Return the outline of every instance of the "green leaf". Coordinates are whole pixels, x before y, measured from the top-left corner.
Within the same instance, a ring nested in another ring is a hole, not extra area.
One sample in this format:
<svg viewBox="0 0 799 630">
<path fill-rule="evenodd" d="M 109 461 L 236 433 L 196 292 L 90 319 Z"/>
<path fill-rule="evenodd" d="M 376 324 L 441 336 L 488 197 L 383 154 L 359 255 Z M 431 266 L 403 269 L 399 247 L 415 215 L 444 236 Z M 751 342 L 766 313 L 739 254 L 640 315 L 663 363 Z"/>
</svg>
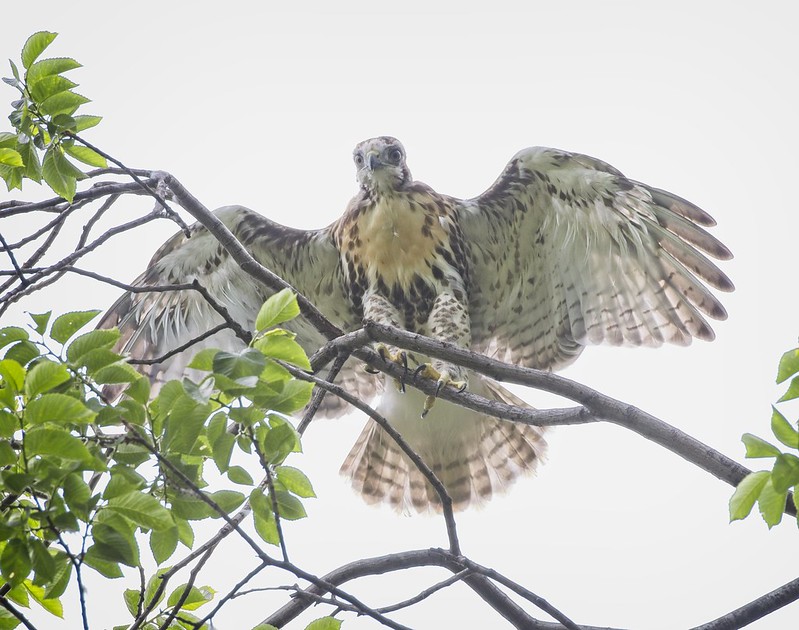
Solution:
<svg viewBox="0 0 799 630">
<path fill-rule="evenodd" d="M 60 597 L 65 591 L 70 581 L 73 566 L 71 561 L 67 555 L 62 551 L 55 551 L 53 555 L 56 566 L 54 579 L 45 587 L 45 598 L 51 599 Z"/>
<path fill-rule="evenodd" d="M 23 158 L 18 151 L 8 148 L 0 148 L 0 164 L 12 167 L 20 167 L 24 166 Z"/>
<path fill-rule="evenodd" d="M 42 174 L 45 181 L 52 189 L 55 193 L 70 202 L 73 200 L 76 190 L 76 181 L 79 176 L 77 169 L 68 162 L 61 151 L 60 147 L 54 146 L 50 146 L 45 153 L 42 169 Z"/>
<path fill-rule="evenodd" d="M 794 399 L 799 398 L 799 376 L 793 378 L 789 387 L 785 394 L 777 402 L 782 402 Z"/>
<path fill-rule="evenodd" d="M 53 311 L 49 311 L 44 313 L 38 314 L 29 313 L 35 324 L 35 329 L 38 334 L 43 335 L 46 329 Z"/>
<path fill-rule="evenodd" d="M 286 414 L 290 414 L 304 407 L 310 400 L 313 388 L 313 383 L 294 380 L 276 384 L 276 388 L 261 384 L 252 398 L 255 403 L 262 408 Z"/>
<path fill-rule="evenodd" d="M 0 363 L 0 376 L 4 385 L 10 388 L 14 393 L 21 392 L 24 386 L 25 376 L 25 370 L 18 362 L 12 359 L 3 359 Z"/>
<path fill-rule="evenodd" d="M 162 506 L 160 502 L 151 495 L 136 491 L 110 499 L 106 509 L 115 512 L 124 516 L 134 523 L 146 529 L 163 530 L 174 527 L 174 523 L 168 510 Z"/>
<path fill-rule="evenodd" d="M 37 538 L 31 538 L 29 541 L 29 546 L 33 569 L 36 575 L 36 583 L 41 584 L 48 584 L 56 577 L 56 561 L 42 541 Z M 45 598 L 43 592 L 42 597 Z"/>
<path fill-rule="evenodd" d="M 49 455 L 68 460 L 79 461 L 85 463 L 92 463 L 94 459 L 89 451 L 82 441 L 72 435 L 67 430 L 51 425 L 36 426 L 27 432 L 25 438 L 26 453 L 29 457 L 35 455 Z"/>
<path fill-rule="evenodd" d="M 771 477 L 769 478 L 763 488 L 758 498 L 758 504 L 761 515 L 770 529 L 781 521 L 786 504 L 786 492 L 779 492 L 774 488 Z"/>
<path fill-rule="evenodd" d="M 789 488 L 799 483 L 799 457 L 786 453 L 777 457 L 772 472 L 772 483 L 775 490 L 779 493 L 783 493 L 787 492 Z"/>
<path fill-rule="evenodd" d="M 107 162 L 105 158 L 90 148 L 83 146 L 74 145 L 74 146 L 64 148 L 67 153 L 76 159 L 88 165 L 101 168 L 107 168 Z"/>
<path fill-rule="evenodd" d="M 40 356 L 40 352 L 38 347 L 29 341 L 23 340 L 15 344 L 8 349 L 5 355 L 5 359 L 16 361 L 20 366 L 25 366 L 34 359 Z"/>
<path fill-rule="evenodd" d="M 781 383 L 798 372 L 799 372 L 799 348 L 796 348 L 784 353 L 781 358 L 779 364 L 776 382 Z"/>
<path fill-rule="evenodd" d="M 127 530 L 123 528 L 118 529 L 105 523 L 95 523 L 92 529 L 92 534 L 95 544 L 92 548 L 98 559 L 110 563 L 122 563 L 128 566 L 135 567 L 139 565 L 139 550 L 132 530 Z"/>
<path fill-rule="evenodd" d="M 45 589 L 42 587 L 27 581 L 23 583 L 25 587 L 36 602 L 53 615 L 63 619 L 63 606 L 58 599 L 50 598 L 45 598 Z"/>
<path fill-rule="evenodd" d="M 14 538 L 7 542 L 5 548 L 0 556 L 0 570 L 4 579 L 13 586 L 21 584 L 31 571 L 32 563 L 27 546 L 23 540 Z"/>
<path fill-rule="evenodd" d="M 773 411 L 771 423 L 772 430 L 777 439 L 785 445 L 799 450 L 799 433 L 783 415 L 774 407 L 772 407 Z"/>
<path fill-rule="evenodd" d="M 24 176 L 38 183 L 41 183 L 42 177 L 42 168 L 34 142 L 29 141 L 24 143 L 18 143 L 16 148 L 22 157 L 24 164 Z M 43 334 L 44 330 L 39 331 L 37 326 L 38 334 Z"/>
<path fill-rule="evenodd" d="M 121 361 L 98 369 L 93 375 L 95 382 L 99 384 L 116 384 L 133 383 L 141 379 L 141 374 L 132 366 L 126 362 Z"/>
<path fill-rule="evenodd" d="M 171 411 L 167 421 L 163 446 L 167 451 L 188 454 L 192 451 L 208 417 L 212 409 L 211 404 L 198 404 L 192 399 L 187 396 L 183 396 L 176 402 Z"/>
<path fill-rule="evenodd" d="M 46 115 L 53 116 L 64 114 L 70 116 L 82 105 L 90 102 L 90 99 L 72 91 L 63 91 L 50 96 L 40 103 L 39 108 L 42 113 Z"/>
<path fill-rule="evenodd" d="M 33 99 L 37 102 L 42 102 L 50 97 L 63 92 L 68 91 L 77 86 L 74 82 L 60 75 L 52 75 L 43 77 L 39 80 L 29 85 L 30 92 Z"/>
<path fill-rule="evenodd" d="M 71 511 L 77 515 L 82 521 L 87 522 L 89 519 L 89 503 L 91 499 L 91 490 L 89 486 L 83 479 L 82 475 L 78 473 L 70 473 L 65 479 L 63 487 L 64 491 L 64 499 Z"/>
<path fill-rule="evenodd" d="M 227 474 L 230 481 L 237 484 L 250 486 L 254 484 L 254 482 L 250 474 L 243 468 L 239 466 L 233 466 L 228 469 Z M 14 461 L 16 461 L 16 456 L 14 456 Z"/>
<path fill-rule="evenodd" d="M 261 444 L 262 452 L 269 463 L 276 464 L 281 464 L 290 453 L 299 451 L 300 447 L 299 437 L 294 427 L 288 424 L 284 424 L 266 430 L 264 437 Z"/>
<path fill-rule="evenodd" d="M 27 331 L 19 327 L 13 326 L 1 328 L 0 331 L 0 348 L 15 342 L 23 340 L 28 340 L 29 338 Z"/>
<path fill-rule="evenodd" d="M 297 520 L 307 516 L 306 510 L 299 499 L 288 492 L 280 491 L 275 491 L 275 497 L 277 501 L 279 513 L 282 519 L 291 520 Z"/>
<path fill-rule="evenodd" d="M 178 530 L 178 540 L 185 546 L 190 549 L 193 547 L 194 541 L 194 533 L 190 523 L 180 518 L 175 518 Z"/>
<path fill-rule="evenodd" d="M 762 458 L 779 456 L 781 452 L 777 447 L 758 437 L 749 433 L 742 435 L 742 440 L 746 447 L 746 458 Z"/>
<path fill-rule="evenodd" d="M 0 440 L 0 467 L 8 466 L 16 464 L 18 460 L 18 456 L 17 453 L 8 441 L 4 440 Z"/>
<path fill-rule="evenodd" d="M 746 517 L 750 513 L 762 490 L 771 477 L 769 471 L 757 471 L 749 474 L 739 483 L 730 500 L 729 505 L 730 521 L 740 520 Z"/>
<path fill-rule="evenodd" d="M 79 330 L 100 313 L 100 310 L 90 310 L 88 311 L 75 311 L 66 313 L 56 318 L 53 323 L 50 335 L 57 342 L 63 344 Z"/>
<path fill-rule="evenodd" d="M 304 473 L 296 468 L 288 466 L 278 466 L 275 470 L 278 479 L 288 491 L 300 497 L 307 498 L 316 496 L 310 481 Z"/>
<path fill-rule="evenodd" d="M 269 298 L 261 308 L 256 319 L 256 330 L 262 331 L 292 319 L 299 315 L 300 311 L 295 294 L 289 289 L 284 289 Z"/>
<path fill-rule="evenodd" d="M 30 68 L 36 60 L 41 54 L 52 42 L 56 38 L 58 34 L 52 32 L 40 31 L 31 35 L 27 40 L 22 49 L 21 58 L 23 66 L 26 70 Z"/>
<path fill-rule="evenodd" d="M 178 530 L 177 525 L 173 527 L 161 530 L 152 530 L 150 537 L 150 548 L 157 564 L 160 565 L 171 557 L 176 549 L 178 541 Z"/>
<path fill-rule="evenodd" d="M 135 618 L 141 613 L 140 608 L 142 596 L 140 589 L 126 589 L 123 593 L 123 600 L 130 615 Z"/>
<path fill-rule="evenodd" d="M 279 630 L 277 627 L 270 624 L 264 624 L 259 624 L 252 629 L 254 630 Z"/>
<path fill-rule="evenodd" d="M 213 372 L 226 376 L 232 379 L 239 379 L 249 377 L 258 377 L 263 370 L 266 364 L 266 360 L 264 356 L 256 350 L 251 348 L 247 348 L 240 353 L 234 354 L 220 351 L 214 356 L 213 363 Z M 253 380 L 253 385 L 257 380 L 257 378 Z"/>
<path fill-rule="evenodd" d="M 229 513 L 238 508 L 245 500 L 245 495 L 240 492 L 229 490 L 219 490 L 208 495 L 221 509 L 227 513 Z M 212 517 L 219 518 L 220 516 L 215 510 Z"/>
<path fill-rule="evenodd" d="M 25 383 L 25 394 L 30 400 L 41 393 L 46 392 L 69 380 L 71 376 L 65 366 L 48 360 L 44 360 L 37 363 L 28 373 Z"/>
<path fill-rule="evenodd" d="M 119 565 L 119 561 L 107 559 L 107 555 L 113 555 L 113 548 L 101 543 L 89 547 L 84 556 L 84 563 L 95 570 L 108 579 L 115 579 L 125 576 Z"/>
<path fill-rule="evenodd" d="M 79 115 L 73 117 L 76 125 L 75 131 L 78 133 L 87 129 L 93 127 L 97 125 L 102 121 L 102 117 L 98 116 L 86 115 Z"/>
<path fill-rule="evenodd" d="M 66 355 L 69 362 L 78 363 L 87 352 L 98 349 L 107 349 L 113 346 L 119 340 L 120 334 L 119 329 L 114 328 L 110 329 L 97 329 L 83 334 L 74 339 L 67 348 Z"/>
<path fill-rule="evenodd" d="M 342 621 L 331 617 L 324 617 L 313 621 L 307 626 L 305 630 L 339 630 L 342 624 Z"/>
<path fill-rule="evenodd" d="M 256 531 L 261 538 L 266 542 L 275 546 L 279 545 L 279 538 L 274 515 L 272 508 L 271 500 L 263 493 L 261 489 L 257 488 L 250 495 L 250 502 L 254 516 L 254 523 Z"/>
<path fill-rule="evenodd" d="M 57 393 L 47 393 L 27 404 L 25 419 L 29 425 L 33 425 L 51 422 L 62 424 L 68 423 L 83 424 L 89 423 L 97 415 L 78 400 L 68 395 Z"/>
<path fill-rule="evenodd" d="M 208 372 L 213 371 L 213 360 L 215 355 L 221 351 L 215 348 L 204 348 L 195 354 L 188 366 L 190 368 Z"/>
<path fill-rule="evenodd" d="M 311 368 L 307 355 L 303 349 L 289 334 L 285 334 L 283 330 L 272 331 L 270 332 L 279 334 L 266 334 L 255 342 L 255 347 L 268 357 L 285 361 L 303 369 L 310 370 Z"/>
<path fill-rule="evenodd" d="M 192 586 L 185 600 L 181 606 L 181 610 L 195 610 L 213 599 L 215 591 L 209 587 L 205 586 L 200 588 Z M 179 602 L 187 588 L 189 584 L 184 584 L 174 589 L 167 601 L 167 606 L 174 607 Z"/>
<path fill-rule="evenodd" d="M 165 596 L 165 589 L 158 593 L 159 588 L 163 580 L 163 576 L 167 573 L 169 569 L 168 567 L 164 567 L 155 572 L 148 580 L 145 589 L 144 600 L 145 606 L 150 606 L 153 602 L 154 598 L 158 595 L 155 604 L 156 606 L 162 602 Z"/>
<path fill-rule="evenodd" d="M 0 438 L 11 438 L 19 427 L 19 421 L 15 414 L 5 410 L 0 410 Z"/>
</svg>

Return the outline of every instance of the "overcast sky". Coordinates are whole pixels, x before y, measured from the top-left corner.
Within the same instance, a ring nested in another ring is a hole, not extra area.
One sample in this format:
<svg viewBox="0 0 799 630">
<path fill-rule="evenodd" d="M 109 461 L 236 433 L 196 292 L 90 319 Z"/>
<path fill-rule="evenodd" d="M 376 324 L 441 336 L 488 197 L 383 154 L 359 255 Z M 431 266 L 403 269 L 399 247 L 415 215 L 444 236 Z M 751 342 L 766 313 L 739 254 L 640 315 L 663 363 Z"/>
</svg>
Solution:
<svg viewBox="0 0 799 630">
<path fill-rule="evenodd" d="M 71 2 L 42 0 L 33 8 L 5 10 L 1 56 L 16 58 L 29 33 L 45 29 L 61 33 L 48 54 L 74 56 L 86 67 L 71 74 L 92 102 L 85 111 L 106 117 L 86 138 L 132 167 L 168 170 L 209 207 L 238 202 L 295 227 L 322 227 L 338 217 L 356 189 L 350 151 L 359 140 L 384 133 L 404 142 L 413 175 L 445 194 L 468 197 L 487 189 L 516 150 L 536 144 L 583 152 L 609 162 L 634 179 L 674 192 L 700 205 L 719 221 L 713 233 L 732 249 L 736 259 L 722 266 L 738 289 L 722 298 L 730 314 L 714 343 L 654 350 L 589 349 L 565 375 L 650 412 L 742 462 L 742 432 L 769 437 L 770 405 L 781 393 L 774 383 L 777 361 L 799 336 L 796 281 L 797 63 L 795 20 L 787 2 L 740 3 L 532 2 L 452 3 L 456 10 L 431 10 L 429 2 L 376 3 L 297 3 L 279 10 L 266 3 Z M 458 518 L 463 552 L 545 597 L 578 623 L 669 630 L 707 622 L 796 577 L 799 535 L 790 520 L 770 532 L 759 518 L 728 525 L 727 501 L 733 489 L 673 455 L 618 427 L 601 425 L 566 427 L 550 433 L 549 459 L 536 478 L 522 481 L 506 496 Z M 315 423 L 306 434 L 305 453 L 290 462 L 309 473 L 320 498 L 307 502 L 310 518 L 285 527 L 292 561 L 319 575 L 359 557 L 447 544 L 440 518 L 399 517 L 387 508 L 367 508 L 336 473 L 364 422 L 360 416 L 342 420 Z M 461 585 L 394 617 L 416 628 L 503 628 L 497 614 Z M 126 281 L 135 277 L 175 227 L 164 221 L 122 238 L 90 261 L 95 268 Z M 24 322 L 23 311 L 107 308 L 119 294 L 114 288 L 69 279 L 4 316 L 3 325 Z M 393 603 L 445 576 L 432 570 L 350 584 L 346 587 L 374 607 Z M 93 629 L 127 622 L 120 591 L 138 583 L 132 570 L 128 581 L 88 580 L 88 601 Z M 216 621 L 223 630 L 251 627 L 286 600 L 283 592 L 251 595 L 228 606 Z M 247 549 L 231 540 L 199 579 L 223 592 L 255 563 Z M 797 627 L 799 604 L 751 626 L 759 630 Z M 142 214 L 152 205 L 142 198 L 119 209 L 114 221 Z M 264 572 L 253 587 L 295 582 Z M 64 629 L 79 626 L 73 590 Z M 373 622 L 345 616 L 347 629 L 375 627 Z M 519 391 L 534 406 L 550 401 L 536 391 Z M 27 185 L 25 197 L 41 199 L 46 191 Z M 23 234 L 25 225 L 9 222 L 3 233 Z M 60 627 L 37 612 L 41 628 Z M 324 613 L 319 608 L 302 618 L 306 622 Z"/>
</svg>

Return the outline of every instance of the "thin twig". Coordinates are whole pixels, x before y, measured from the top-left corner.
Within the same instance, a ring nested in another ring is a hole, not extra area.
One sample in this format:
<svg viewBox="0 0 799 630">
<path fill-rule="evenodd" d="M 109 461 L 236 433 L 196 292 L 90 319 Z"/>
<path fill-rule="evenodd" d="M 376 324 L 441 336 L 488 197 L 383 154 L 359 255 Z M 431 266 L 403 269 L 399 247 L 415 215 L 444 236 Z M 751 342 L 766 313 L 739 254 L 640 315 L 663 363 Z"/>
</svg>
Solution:
<svg viewBox="0 0 799 630">
<path fill-rule="evenodd" d="M 297 431 L 302 436 L 315 416 L 328 390 L 320 387 L 314 389 L 312 398 L 306 409 L 302 419 L 298 424 Z M 349 357 L 348 353 L 337 356 L 327 375 L 326 382 L 333 384 L 338 374 Z"/>
<path fill-rule="evenodd" d="M 413 597 L 395 604 L 379 608 L 378 611 L 382 613 L 393 612 L 400 609 L 409 607 L 418 603 L 429 597 L 435 593 L 451 585 L 468 577 L 472 574 L 472 570 L 467 568 L 425 589 Z"/>
</svg>

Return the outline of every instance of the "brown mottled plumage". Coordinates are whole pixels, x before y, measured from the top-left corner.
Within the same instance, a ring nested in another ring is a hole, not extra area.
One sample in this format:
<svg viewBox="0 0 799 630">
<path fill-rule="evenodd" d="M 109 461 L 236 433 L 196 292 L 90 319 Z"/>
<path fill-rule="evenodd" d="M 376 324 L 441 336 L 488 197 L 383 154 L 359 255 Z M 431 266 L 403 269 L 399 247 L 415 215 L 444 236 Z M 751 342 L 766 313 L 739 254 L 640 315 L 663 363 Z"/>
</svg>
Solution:
<svg viewBox="0 0 799 630">
<path fill-rule="evenodd" d="M 493 186 L 475 199 L 461 200 L 446 196 L 411 178 L 402 145 L 392 137 L 379 137 L 359 143 L 354 153 L 360 189 L 340 219 L 322 230 L 304 231 L 280 226 L 238 205 L 215 212 L 256 258 L 302 292 L 339 327 L 352 331 L 366 318 L 408 329 L 525 366 L 554 370 L 573 362 L 586 345 L 601 343 L 633 345 L 688 344 L 693 337 L 710 340 L 714 335 L 705 318 L 725 319 L 725 310 L 706 285 L 726 292 L 732 284 L 705 254 L 721 260 L 732 257 L 728 250 L 702 227 L 715 224 L 708 214 L 679 197 L 628 179 L 608 164 L 587 156 L 543 148 L 526 149 L 515 155 Z M 439 400 L 424 419 L 418 418 L 425 399 L 416 389 L 404 394 L 363 372 L 350 360 L 339 378 L 344 387 L 366 400 L 382 391 L 377 407 L 444 482 L 457 509 L 480 503 L 506 488 L 520 475 L 532 472 L 546 448 L 541 429 L 485 416 Z M 136 284 L 144 286 L 197 280 L 244 325 L 250 326 L 268 292 L 243 272 L 205 229 L 194 226 L 191 240 L 179 234 L 160 249 Z M 101 326 L 118 325 L 123 333 L 121 349 L 137 357 L 157 357 L 222 321 L 195 291 L 126 294 L 110 309 Z M 440 509 L 440 499 L 415 467 L 371 419 L 341 469 L 369 503 L 385 501 L 399 509 Z M 494 400 L 525 405 L 494 381 L 433 359 L 427 373 L 439 378 L 441 386 L 468 384 L 469 390 Z M 145 370 L 155 383 L 182 375 L 195 348 Z M 306 351 L 316 350 L 325 340 L 303 320 L 291 323 Z M 219 333 L 200 344 L 234 350 L 241 345 L 230 333 Z M 337 415 L 347 410 L 339 401 L 327 396 L 326 415 Z M 398 348 L 380 348 L 389 357 L 399 361 Z"/>
</svg>

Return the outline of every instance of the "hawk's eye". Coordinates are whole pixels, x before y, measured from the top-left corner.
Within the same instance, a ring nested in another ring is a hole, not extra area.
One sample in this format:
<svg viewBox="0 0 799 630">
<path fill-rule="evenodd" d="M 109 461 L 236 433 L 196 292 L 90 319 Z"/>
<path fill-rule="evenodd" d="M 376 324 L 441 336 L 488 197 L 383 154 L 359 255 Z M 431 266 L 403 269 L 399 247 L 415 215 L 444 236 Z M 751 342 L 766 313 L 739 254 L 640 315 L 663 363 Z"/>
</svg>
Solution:
<svg viewBox="0 0 799 630">
<path fill-rule="evenodd" d="M 354 156 L 354 158 L 355 164 L 359 167 L 361 167 L 364 163 L 364 158 L 362 154 L 357 152 Z"/>
<path fill-rule="evenodd" d="M 397 164 L 401 161 L 402 155 L 401 151 L 397 148 L 393 148 L 388 151 L 388 156 L 390 161 Z"/>
</svg>

